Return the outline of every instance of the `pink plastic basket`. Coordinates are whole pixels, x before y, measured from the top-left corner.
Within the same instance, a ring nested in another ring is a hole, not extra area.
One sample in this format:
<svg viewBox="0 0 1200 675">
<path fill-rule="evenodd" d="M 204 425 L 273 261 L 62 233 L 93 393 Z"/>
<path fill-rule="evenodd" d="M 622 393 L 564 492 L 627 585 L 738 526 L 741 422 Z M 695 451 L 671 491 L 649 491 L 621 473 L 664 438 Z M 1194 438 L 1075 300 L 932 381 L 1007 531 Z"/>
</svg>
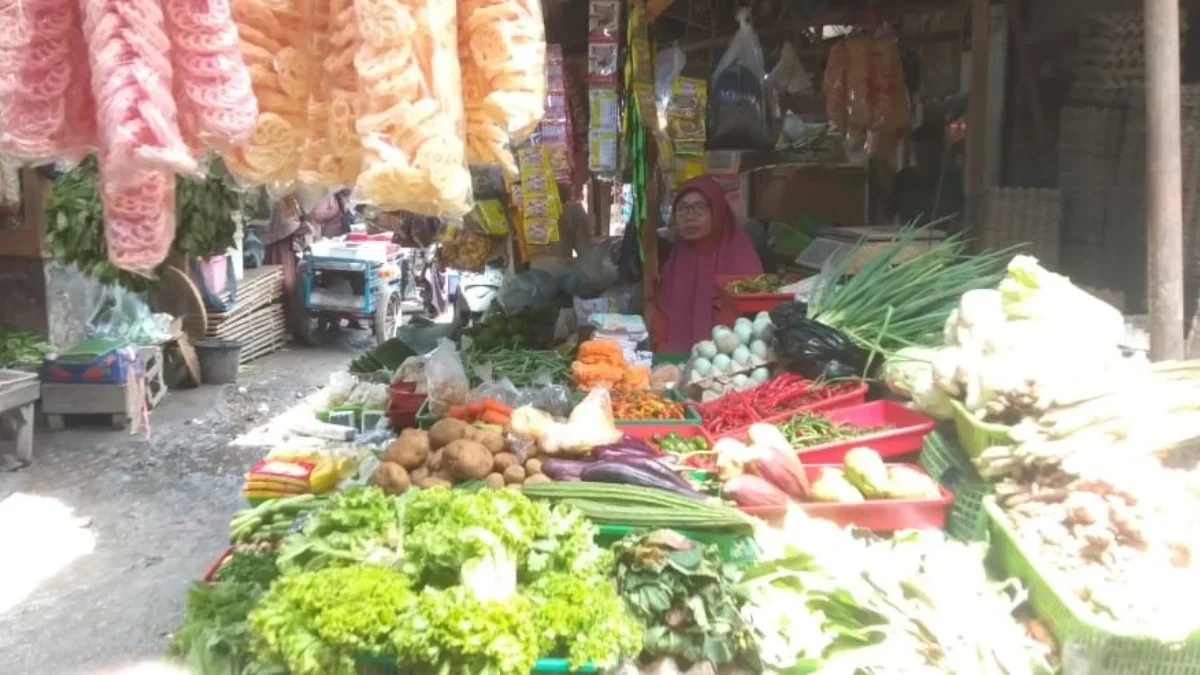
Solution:
<svg viewBox="0 0 1200 675">
<path fill-rule="evenodd" d="M 939 485 L 940 497 L 935 499 L 912 500 L 881 499 L 855 503 L 804 502 L 798 506 L 810 516 L 831 521 L 842 527 L 853 526 L 877 532 L 885 532 L 909 529 L 944 529 L 948 511 L 954 500 L 954 495 Z M 742 507 L 742 511 L 776 524 L 783 518 L 787 508 L 765 507 Z M 810 481 L 815 481 L 822 468 L 841 468 L 841 464 L 833 465 L 804 465 Z M 925 473 L 918 467 L 906 464 L 897 464 L 920 472 Z"/>
<path fill-rule="evenodd" d="M 853 389 L 809 404 L 798 405 L 793 409 L 756 420 L 760 422 L 775 424 L 788 420 L 793 416 L 805 412 L 820 412 L 864 404 L 870 387 L 864 382 L 859 382 Z M 710 436 L 710 440 L 745 434 L 749 426 L 743 427 L 726 431 Z M 733 392 L 725 396 L 750 396 L 757 387 L 739 392 Z M 714 402 L 721 401 L 717 398 Z"/>
<path fill-rule="evenodd" d="M 850 449 L 863 446 L 872 448 L 883 457 L 894 457 L 921 450 L 925 436 L 936 426 L 934 421 L 893 401 L 875 401 L 854 406 L 823 411 L 818 413 L 833 421 L 856 427 L 892 427 L 886 430 L 842 441 L 798 449 L 798 455 L 805 463 L 829 464 L 840 463 Z M 746 429 L 714 436 L 706 434 L 711 444 L 726 436 L 746 441 Z M 783 418 L 772 420 L 772 424 L 778 424 L 799 413 L 793 413 Z"/>
</svg>

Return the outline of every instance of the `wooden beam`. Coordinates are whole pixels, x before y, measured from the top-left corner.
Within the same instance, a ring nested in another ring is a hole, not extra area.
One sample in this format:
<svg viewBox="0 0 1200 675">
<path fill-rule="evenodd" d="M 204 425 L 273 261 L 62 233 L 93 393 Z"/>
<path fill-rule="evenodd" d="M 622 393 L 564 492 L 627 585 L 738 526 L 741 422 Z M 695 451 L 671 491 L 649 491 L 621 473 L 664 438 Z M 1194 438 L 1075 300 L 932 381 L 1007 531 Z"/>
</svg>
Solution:
<svg viewBox="0 0 1200 675">
<path fill-rule="evenodd" d="M 652 134 L 647 133 L 645 145 L 646 178 L 647 182 L 645 194 L 647 202 L 647 218 L 641 225 L 640 240 L 643 257 L 642 266 L 643 304 L 643 317 L 648 331 L 652 333 L 655 319 L 655 298 L 658 279 L 658 229 L 661 221 L 658 161 L 658 147 Z"/>
<path fill-rule="evenodd" d="M 982 214 L 982 207 L 986 192 L 986 153 L 989 74 L 990 6 L 989 0 L 969 0 L 971 11 L 971 54 L 967 130 L 967 144 L 966 189 L 968 225 L 977 225 Z"/>
<path fill-rule="evenodd" d="M 1024 14 L 1019 0 L 1006 0 L 1008 24 L 1012 32 L 1017 53 L 1020 78 L 1029 104 L 1035 137 L 1040 147 L 1045 147 L 1048 142 L 1049 134 L 1045 120 L 1037 83 L 1037 78 L 1030 52 L 1027 30 L 1024 21 Z"/>
<path fill-rule="evenodd" d="M 1183 259 L 1183 241 L 1180 97 L 1179 7 L 1177 0 L 1145 0 L 1146 100 L 1147 125 L 1146 158 L 1147 195 L 1148 286 L 1150 317 L 1150 357 L 1155 360 L 1181 359 L 1185 357 Z"/>
</svg>

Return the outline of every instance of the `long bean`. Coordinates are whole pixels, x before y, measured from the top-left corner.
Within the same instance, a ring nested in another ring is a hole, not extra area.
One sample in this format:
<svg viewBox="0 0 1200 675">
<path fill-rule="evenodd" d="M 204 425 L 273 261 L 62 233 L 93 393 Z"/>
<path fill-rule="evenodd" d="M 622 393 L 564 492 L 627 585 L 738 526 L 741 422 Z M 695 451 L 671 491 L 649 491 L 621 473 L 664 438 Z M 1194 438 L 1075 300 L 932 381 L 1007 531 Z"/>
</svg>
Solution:
<svg viewBox="0 0 1200 675">
<path fill-rule="evenodd" d="M 563 383 L 569 379 L 569 360 L 556 351 L 549 350 L 500 349 L 483 352 L 469 351 L 467 358 L 467 366 L 472 380 L 477 382 L 487 378 L 497 380 L 506 378 L 519 387 L 526 387 L 542 383 L 542 379 L 549 378 L 551 383 Z"/>
</svg>

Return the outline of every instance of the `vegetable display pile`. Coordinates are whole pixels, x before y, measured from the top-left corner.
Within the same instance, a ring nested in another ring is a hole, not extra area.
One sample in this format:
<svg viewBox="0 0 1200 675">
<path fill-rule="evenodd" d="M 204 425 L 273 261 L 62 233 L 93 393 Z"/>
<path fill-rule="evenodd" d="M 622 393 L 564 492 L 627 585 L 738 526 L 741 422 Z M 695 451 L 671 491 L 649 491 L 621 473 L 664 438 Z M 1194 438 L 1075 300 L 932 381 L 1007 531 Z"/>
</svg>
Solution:
<svg viewBox="0 0 1200 675">
<path fill-rule="evenodd" d="M 720 325 L 713 327 L 712 340 L 703 340 L 692 347 L 689 361 L 684 370 L 684 375 L 689 395 L 695 400 L 710 401 L 730 392 L 749 388 L 767 381 L 770 376 L 768 366 L 773 359 L 773 328 L 767 312 L 761 312 L 753 319 L 739 318 L 732 328 Z"/>
<path fill-rule="evenodd" d="M 894 673 L 926 673 L 944 675 L 972 673 L 1030 674 L 1050 671 L 1047 646 L 1027 636 L 1025 627 L 1012 614 L 1025 599 L 1015 584 L 992 582 L 983 569 L 983 548 L 945 540 L 940 532 L 898 533 L 888 541 L 841 529 L 827 521 L 812 519 L 795 509 L 789 511 L 780 530 L 761 530 L 757 539 L 763 551 L 758 564 L 746 569 L 734 591 L 745 600 L 741 612 L 750 625 L 766 669 L 780 673 L 854 673 L 860 675 L 884 675 Z"/>
<path fill-rule="evenodd" d="M 476 401 L 465 405 L 453 405 L 449 407 L 447 414 L 450 418 L 470 423 L 480 422 L 487 425 L 493 425 L 502 428 L 507 427 L 511 420 L 512 411 L 511 407 L 493 398 L 487 397 L 480 401 Z"/>
<path fill-rule="evenodd" d="M 726 284 L 726 289 L 732 294 L 768 294 L 778 292 L 781 287 L 797 281 L 798 277 L 773 274 L 762 274 L 731 281 Z"/>
<path fill-rule="evenodd" d="M 499 313 L 488 314 L 481 322 L 464 331 L 464 335 L 471 339 L 471 349 L 486 352 L 508 349 L 512 350 L 519 349 L 548 350 L 552 348 L 554 343 L 554 327 L 558 314 L 558 308 L 553 305 L 540 308 L 529 309 L 510 315 Z"/>
<path fill-rule="evenodd" d="M 889 354 L 903 347 L 936 345 L 941 341 L 943 325 L 965 292 L 994 286 L 1003 276 L 1003 266 L 1012 251 L 969 256 L 966 239 L 954 234 L 911 255 L 911 249 L 928 232 L 928 227 L 908 229 L 877 253 L 853 275 L 847 275 L 858 256 L 853 251 L 823 274 L 823 282 L 808 303 L 807 318 L 837 330 L 863 349 Z"/>
<path fill-rule="evenodd" d="M 465 352 L 467 372 L 475 383 L 493 379 L 506 378 L 518 387 L 527 387 L 543 383 L 565 383 L 569 377 L 570 360 L 555 350 L 497 349 L 482 351 L 474 348 Z"/>
<path fill-rule="evenodd" d="M 650 368 L 643 366 L 633 366 L 629 365 L 619 344 L 612 340 L 594 339 L 580 343 L 576 358 L 570 368 L 573 379 L 578 388 L 585 391 L 600 387 L 612 390 L 637 391 L 647 389 L 650 384 Z"/>
<path fill-rule="evenodd" d="M 53 345 L 42 340 L 34 334 L 17 331 L 12 331 L 0 326 L 0 368 L 18 365 L 41 365 L 44 357 L 57 351 Z"/>
<path fill-rule="evenodd" d="M 231 540 L 237 543 L 268 542 L 277 542 L 287 533 L 296 520 L 321 507 L 325 503 L 326 497 L 310 494 L 304 494 L 267 500 L 252 508 L 235 513 L 231 522 Z"/>
<path fill-rule="evenodd" d="M 651 656 L 664 655 L 677 657 L 689 664 L 705 662 L 718 667 L 733 665 L 761 673 L 758 652 L 750 630 L 740 613 L 737 599 L 733 593 L 734 571 L 722 562 L 716 547 L 698 543 L 668 530 L 659 530 L 627 538 L 615 545 L 617 588 L 645 629 L 644 653 Z"/>
<path fill-rule="evenodd" d="M 592 521 L 601 524 L 623 525 L 644 528 L 676 528 L 686 530 L 750 534 L 751 522 L 745 515 L 714 500 L 698 500 L 659 489 L 634 485 L 579 482 L 557 482 L 523 487 L 523 493 L 530 498 L 568 505 L 584 514 Z"/>
<path fill-rule="evenodd" d="M 836 422 L 818 414 L 802 413 L 776 425 L 794 449 L 800 450 L 839 441 L 844 441 L 866 436 L 887 430 L 888 426 L 862 427 Z"/>
<path fill-rule="evenodd" d="M 783 373 L 744 392 L 732 392 L 718 399 L 698 405 L 697 409 L 703 420 L 703 427 L 710 434 L 726 433 L 778 415 L 794 412 L 855 390 L 861 386 L 858 381 L 834 383 L 819 383 L 794 373 Z"/>
<path fill-rule="evenodd" d="M 476 480 L 483 480 L 495 488 L 549 480 L 542 472 L 542 461 L 534 453 L 526 456 L 507 442 L 502 427 L 485 424 L 488 417 L 500 415 L 495 410 L 482 413 L 483 421 L 477 427 L 458 419 L 448 418 L 440 420 L 428 430 L 406 429 L 386 449 L 371 481 L 391 494 L 404 494 L 410 487 L 423 488 L 438 486 L 446 487 Z"/>
<path fill-rule="evenodd" d="M 620 392 L 612 396 L 612 405 L 614 418 L 618 420 L 642 421 L 653 420 L 682 420 L 685 416 L 685 409 L 683 404 L 673 400 L 663 394 L 651 391 Z"/>
<path fill-rule="evenodd" d="M 614 667 L 622 656 L 640 652 L 643 629 L 628 612 L 611 579 L 614 556 L 594 544 L 595 528 L 582 514 L 568 507 L 535 502 L 514 491 L 429 489 L 393 497 L 371 487 L 350 489 L 334 496 L 298 530 L 280 541 L 277 578 L 271 551 L 262 544 L 235 551 L 210 582 L 194 585 L 186 616 L 171 649 L 203 673 L 290 673 L 294 675 L 350 675 L 375 666 L 415 673 L 528 675 L 538 657 L 564 657 L 575 667 L 589 662 L 601 668 Z"/>
</svg>

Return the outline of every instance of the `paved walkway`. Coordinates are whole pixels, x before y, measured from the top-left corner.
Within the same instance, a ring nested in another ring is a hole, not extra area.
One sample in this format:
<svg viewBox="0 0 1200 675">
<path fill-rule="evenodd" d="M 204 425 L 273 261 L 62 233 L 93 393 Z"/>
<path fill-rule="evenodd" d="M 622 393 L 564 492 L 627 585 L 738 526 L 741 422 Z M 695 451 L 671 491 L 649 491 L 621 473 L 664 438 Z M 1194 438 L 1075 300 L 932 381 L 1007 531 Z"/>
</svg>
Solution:
<svg viewBox="0 0 1200 675">
<path fill-rule="evenodd" d="M 290 348 L 246 365 L 237 384 L 171 392 L 153 414 L 151 439 L 117 431 L 82 429 L 54 432 L 38 429 L 33 466 L 16 473 L 0 473 L 0 675 L 68 675 L 91 672 L 161 655 L 182 614 L 187 588 L 225 546 L 230 515 L 244 505 L 238 493 L 244 471 L 265 452 L 262 448 L 232 446 L 231 441 L 239 434 L 278 415 L 323 384 L 331 373 L 343 369 L 356 351 L 343 345 L 317 348 Z M 366 334 L 356 331 L 345 337 L 359 346 Z"/>
</svg>

